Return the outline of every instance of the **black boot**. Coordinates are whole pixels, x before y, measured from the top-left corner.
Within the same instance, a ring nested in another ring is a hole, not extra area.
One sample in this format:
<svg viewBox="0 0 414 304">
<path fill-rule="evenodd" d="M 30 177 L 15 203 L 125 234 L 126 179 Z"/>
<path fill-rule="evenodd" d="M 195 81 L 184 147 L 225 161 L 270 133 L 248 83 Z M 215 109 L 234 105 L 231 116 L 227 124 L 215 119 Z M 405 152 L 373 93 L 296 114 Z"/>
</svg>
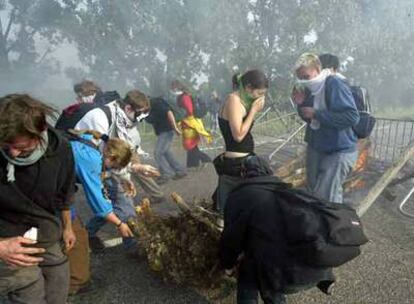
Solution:
<svg viewBox="0 0 414 304">
<path fill-rule="evenodd" d="M 318 289 L 322 292 L 328 295 L 332 295 L 334 286 L 335 286 L 335 282 L 333 281 L 325 280 L 327 281 L 320 281 L 317 285 Z"/>
</svg>

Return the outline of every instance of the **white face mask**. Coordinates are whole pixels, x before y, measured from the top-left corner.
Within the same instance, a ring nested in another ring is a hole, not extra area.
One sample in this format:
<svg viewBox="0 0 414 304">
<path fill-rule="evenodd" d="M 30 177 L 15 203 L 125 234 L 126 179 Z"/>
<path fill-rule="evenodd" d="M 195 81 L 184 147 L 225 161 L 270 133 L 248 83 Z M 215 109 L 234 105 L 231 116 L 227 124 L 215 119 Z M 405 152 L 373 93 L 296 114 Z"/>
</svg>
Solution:
<svg viewBox="0 0 414 304">
<path fill-rule="evenodd" d="M 141 121 L 147 117 L 149 116 L 149 112 L 145 113 L 142 113 L 136 117 L 136 122 L 140 122 Z"/>
<path fill-rule="evenodd" d="M 297 79 L 296 84 L 299 87 L 304 86 L 308 88 L 312 93 L 312 95 L 315 95 L 319 93 L 324 87 L 325 81 L 327 77 L 331 75 L 331 71 L 328 69 L 324 69 L 318 76 L 312 79 L 308 80 L 303 80 Z"/>
<path fill-rule="evenodd" d="M 137 112 L 133 111 L 128 111 L 130 112 L 125 111 L 125 113 L 128 118 L 132 123 L 136 123 L 141 121 L 145 118 L 149 116 L 149 112 L 142 112 L 138 115 L 137 116 Z"/>
<path fill-rule="evenodd" d="M 178 96 L 183 94 L 183 91 L 171 91 L 172 94 Z"/>
<path fill-rule="evenodd" d="M 82 96 L 82 102 L 85 103 L 93 103 L 94 99 L 96 95 L 97 94 L 93 94 L 93 95 L 86 96 Z"/>
</svg>

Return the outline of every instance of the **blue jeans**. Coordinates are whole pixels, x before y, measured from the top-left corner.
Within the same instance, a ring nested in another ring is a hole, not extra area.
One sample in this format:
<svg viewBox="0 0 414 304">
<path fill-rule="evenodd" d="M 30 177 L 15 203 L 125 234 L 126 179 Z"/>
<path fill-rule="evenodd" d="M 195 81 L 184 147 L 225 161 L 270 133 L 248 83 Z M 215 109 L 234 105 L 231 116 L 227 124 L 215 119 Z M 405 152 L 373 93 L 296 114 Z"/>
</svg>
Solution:
<svg viewBox="0 0 414 304">
<path fill-rule="evenodd" d="M 128 197 L 126 197 L 121 185 L 113 178 L 105 179 L 105 185 L 108 190 L 109 198 L 112 202 L 113 206 L 113 211 L 120 220 L 126 223 L 128 219 L 132 217 L 136 217 L 136 215 L 132 199 Z M 106 224 L 105 218 L 94 216 L 96 217 L 91 218 L 85 227 L 88 231 L 89 237 L 94 237 L 99 230 Z M 137 241 L 132 237 L 128 238 L 123 238 L 123 245 L 125 249 L 129 249 L 137 247 Z"/>
<path fill-rule="evenodd" d="M 306 162 L 307 186 L 309 191 L 315 196 L 332 202 L 339 203 L 343 203 L 343 184 L 346 178 L 351 171 L 358 157 L 358 151 L 347 153 L 326 153 L 318 152 L 309 146 L 307 147 Z"/>
<path fill-rule="evenodd" d="M 175 157 L 171 149 L 171 144 L 173 140 L 174 135 L 174 131 L 161 132 L 157 137 L 157 140 L 154 151 L 154 157 L 161 175 L 166 177 L 170 177 L 176 174 L 182 174 L 186 172 L 185 168 Z"/>
</svg>

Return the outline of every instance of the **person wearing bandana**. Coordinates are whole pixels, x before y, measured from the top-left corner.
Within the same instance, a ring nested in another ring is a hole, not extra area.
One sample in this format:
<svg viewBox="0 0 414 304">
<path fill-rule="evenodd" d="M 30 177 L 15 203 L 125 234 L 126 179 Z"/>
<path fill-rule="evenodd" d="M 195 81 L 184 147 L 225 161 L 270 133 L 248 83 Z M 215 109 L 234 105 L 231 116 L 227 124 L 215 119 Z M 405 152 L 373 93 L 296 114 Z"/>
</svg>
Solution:
<svg viewBox="0 0 414 304">
<path fill-rule="evenodd" d="M 219 111 L 218 118 L 219 127 L 225 143 L 225 152 L 216 157 L 213 162 L 219 178 L 217 187 L 213 197 L 216 207 L 219 212 L 224 212 L 224 209 L 228 194 L 241 182 L 249 175 L 248 170 L 252 169 L 266 172 L 270 170 L 260 158 L 254 154 L 254 141 L 251 132 L 256 114 L 264 108 L 265 97 L 268 87 L 268 80 L 262 71 L 258 70 L 250 70 L 243 74 L 234 75 L 232 79 L 233 87 L 233 92 L 229 95 Z"/>
<path fill-rule="evenodd" d="M 94 130 L 107 135 L 111 138 L 118 138 L 125 141 L 135 148 L 137 144 L 131 136 L 131 129 L 136 127 L 137 122 L 148 116 L 149 104 L 149 99 L 145 94 L 137 90 L 130 90 L 123 99 L 115 100 L 105 105 L 110 111 L 112 120 L 110 122 L 104 111 L 100 108 L 93 109 L 83 116 L 78 122 L 74 128 L 78 130 Z M 159 202 L 165 199 L 163 193 L 158 185 L 152 178 L 159 175 L 158 170 L 151 166 L 139 162 L 137 153 L 134 153 L 132 160 L 128 166 L 118 172 L 112 170 L 112 175 L 117 175 L 123 180 L 132 180 L 140 185 L 150 196 L 151 202 Z M 99 217 L 94 216 L 88 223 L 87 228 L 90 239 L 91 248 L 95 251 L 99 251 L 104 249 L 102 242 L 96 235 L 106 221 Z M 112 203 L 126 210 L 133 210 L 133 203 L 132 198 L 127 196 L 121 183 L 114 183 L 111 188 L 110 195 L 117 198 Z M 136 242 L 130 241 L 128 245 L 124 243 L 125 250 L 133 252 L 136 248 Z M 131 211 L 131 214 L 126 214 L 127 217 L 134 217 L 135 213 Z M 93 140 L 99 146 L 103 142 Z M 133 183 L 128 185 L 134 185 Z"/>
<path fill-rule="evenodd" d="M 298 113 L 307 124 L 305 139 L 307 143 L 306 160 L 307 188 L 313 195 L 335 203 L 343 203 L 343 190 L 342 186 L 347 176 L 351 171 L 358 157 L 357 144 L 357 136 L 351 128 L 359 122 L 359 114 L 354 102 L 352 94 L 345 80 L 328 69 L 323 69 L 320 61 L 317 55 L 305 52 L 298 60 L 295 66 L 297 81 L 292 93 L 292 99 L 298 107 Z"/>
<path fill-rule="evenodd" d="M 66 253 L 73 248 L 76 239 L 72 227 L 70 212 L 70 206 L 75 189 L 75 175 L 73 154 L 67 141 L 47 124 L 47 117 L 52 117 L 56 113 L 53 109 L 25 94 L 12 94 L 0 98 L 0 241 L 9 243 L 10 247 L 5 251 L 0 249 L 0 296 L 6 296 L 11 303 L 50 304 L 61 304 L 66 303 L 69 285 L 69 268 Z"/>
</svg>

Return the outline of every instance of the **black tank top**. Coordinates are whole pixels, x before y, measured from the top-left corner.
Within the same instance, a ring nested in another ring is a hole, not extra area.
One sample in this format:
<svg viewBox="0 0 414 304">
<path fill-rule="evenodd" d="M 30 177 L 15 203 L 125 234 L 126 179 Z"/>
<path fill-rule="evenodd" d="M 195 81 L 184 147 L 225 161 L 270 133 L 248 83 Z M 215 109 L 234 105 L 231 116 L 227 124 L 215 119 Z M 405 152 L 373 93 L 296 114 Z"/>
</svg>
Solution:
<svg viewBox="0 0 414 304">
<path fill-rule="evenodd" d="M 226 150 L 227 151 L 231 152 L 248 153 L 253 153 L 254 149 L 254 142 L 253 137 L 250 131 L 252 130 L 253 124 L 251 126 L 248 132 L 241 142 L 239 142 L 235 141 L 232 135 L 229 123 L 228 121 L 220 117 L 218 118 L 219 122 L 219 126 L 225 142 Z"/>
</svg>

